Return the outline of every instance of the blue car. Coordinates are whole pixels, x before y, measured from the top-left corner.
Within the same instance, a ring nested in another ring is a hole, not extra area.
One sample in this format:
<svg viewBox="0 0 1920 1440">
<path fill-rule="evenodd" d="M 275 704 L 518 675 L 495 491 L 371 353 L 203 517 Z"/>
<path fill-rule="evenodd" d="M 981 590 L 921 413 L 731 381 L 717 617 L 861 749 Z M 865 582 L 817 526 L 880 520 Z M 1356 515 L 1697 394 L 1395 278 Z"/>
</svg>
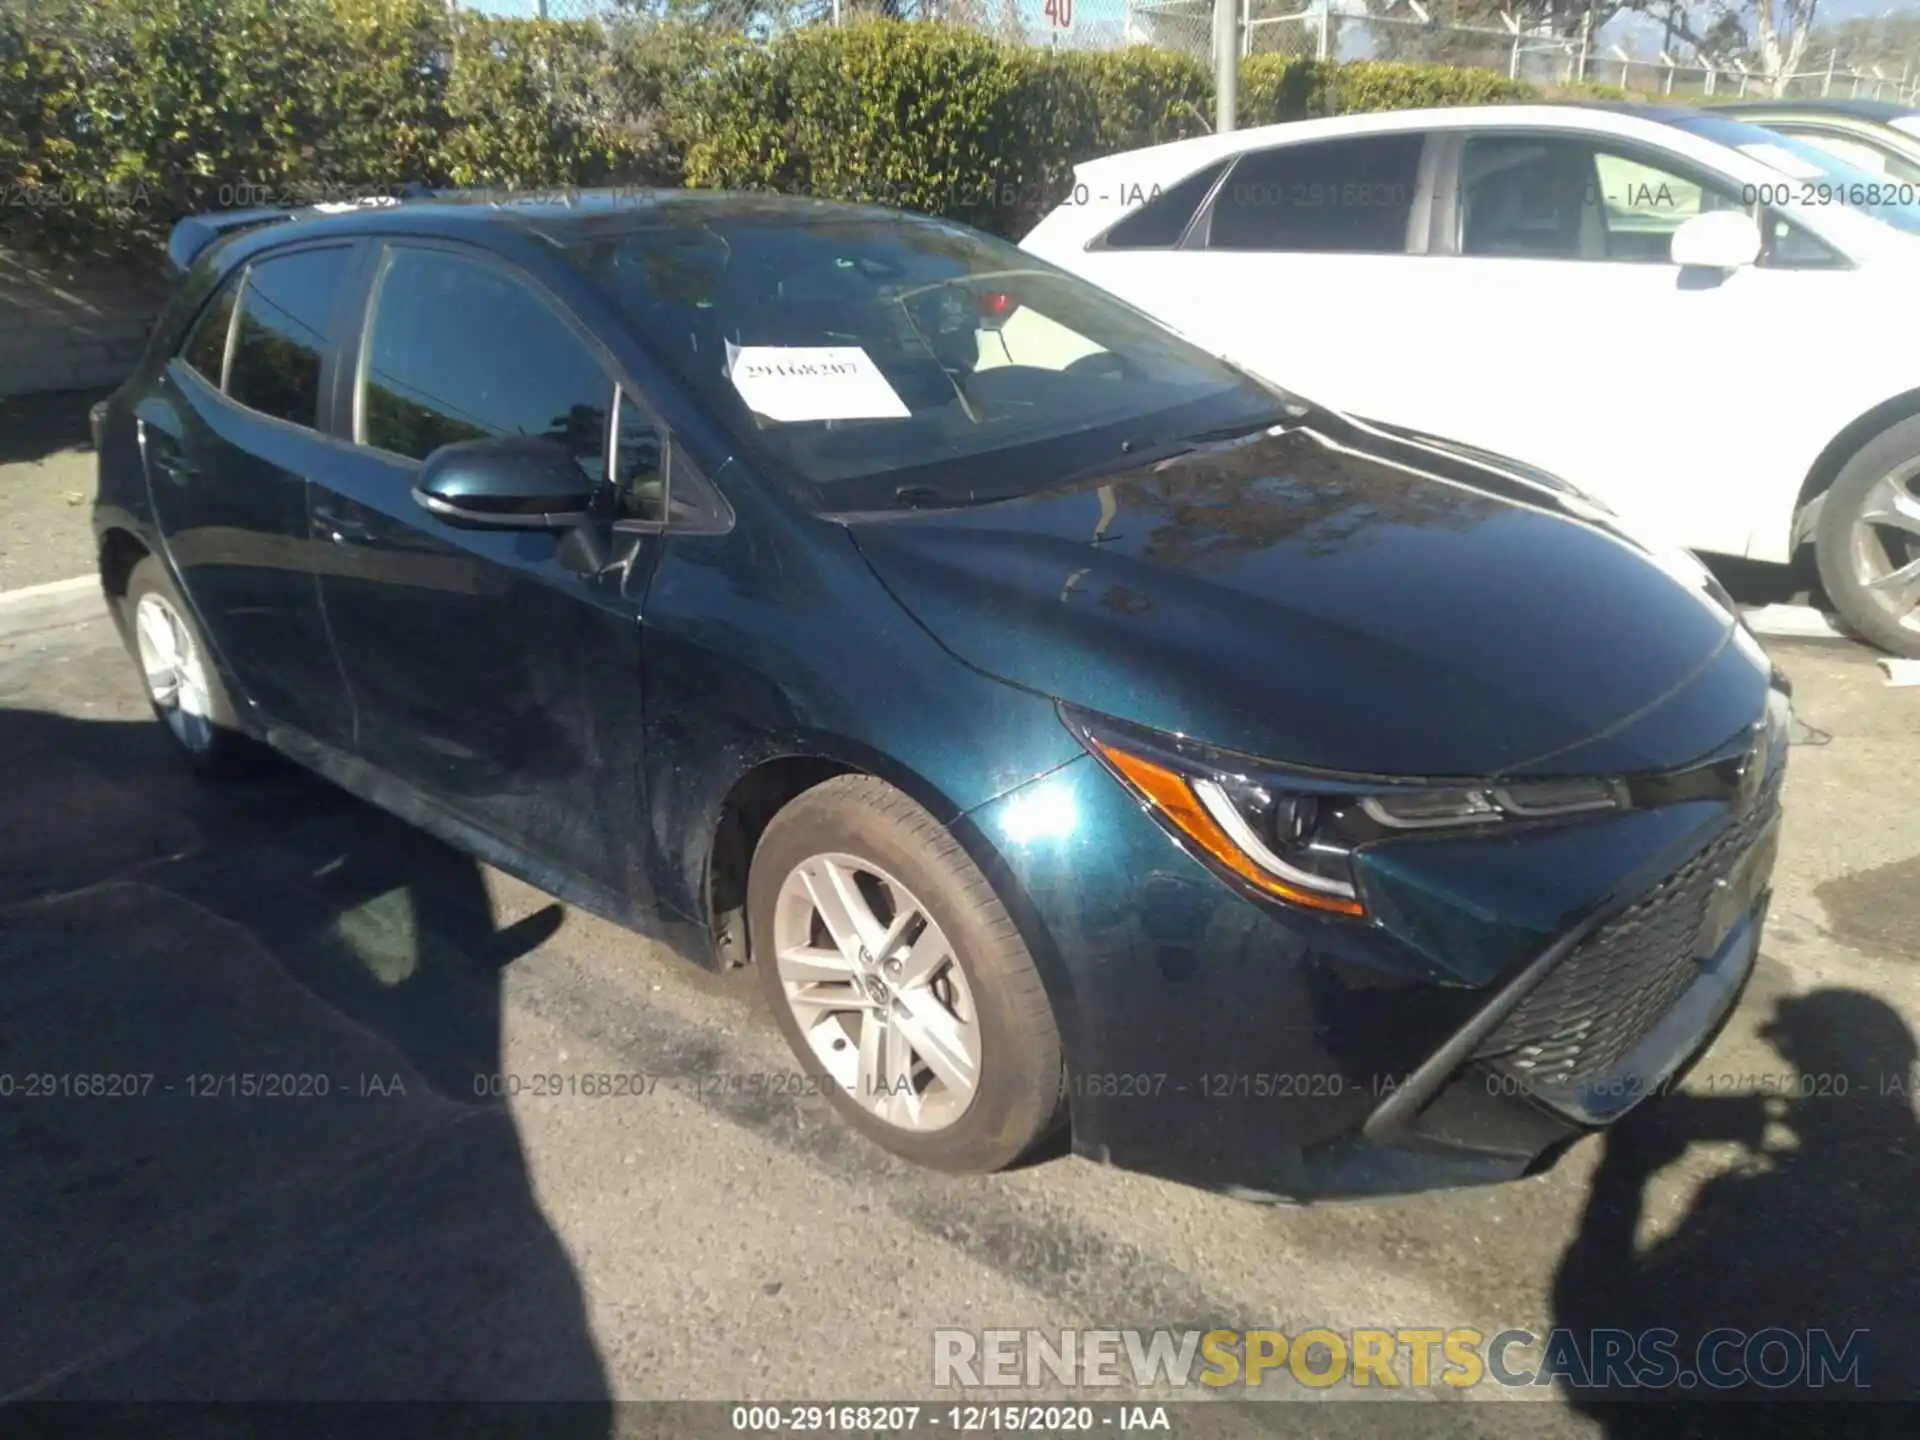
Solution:
<svg viewBox="0 0 1920 1440">
<path fill-rule="evenodd" d="M 1250 378 L 1088 284 L 965 226 L 883 210 L 772 196 L 621 192 L 507 204 L 479 196 L 190 218 L 172 236 L 183 280 L 135 374 L 95 411 L 99 574 L 158 716 L 193 767 L 232 778 L 270 748 L 497 867 L 720 968 L 752 965 L 798 1062 L 857 1130 L 904 1158 L 958 1172 L 1006 1168 L 1065 1128 L 1080 1155 L 1254 1198 L 1382 1194 L 1516 1177 L 1671 1083 L 1729 1013 L 1753 964 L 1769 892 L 1789 713 L 1784 684 L 1704 569 L 1626 534 L 1600 506 L 1551 477 L 1485 452 L 1352 419 Z"/>
</svg>

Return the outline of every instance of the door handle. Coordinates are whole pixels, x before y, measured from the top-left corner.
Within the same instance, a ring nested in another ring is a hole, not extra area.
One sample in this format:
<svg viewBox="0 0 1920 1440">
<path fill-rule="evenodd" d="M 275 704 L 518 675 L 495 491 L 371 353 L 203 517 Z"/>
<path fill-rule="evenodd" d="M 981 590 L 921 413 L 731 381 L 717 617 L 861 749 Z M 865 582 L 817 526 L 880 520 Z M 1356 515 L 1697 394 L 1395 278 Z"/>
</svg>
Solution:
<svg viewBox="0 0 1920 1440">
<path fill-rule="evenodd" d="M 198 478 L 202 473 L 199 466 L 190 458 L 182 453 L 170 451 L 161 451 L 155 454 L 153 463 L 166 477 L 178 484 L 183 484 Z"/>
<path fill-rule="evenodd" d="M 363 545 L 370 546 L 376 543 L 376 538 L 367 524 L 363 521 L 345 516 L 327 507 L 316 507 L 313 512 L 313 518 L 316 528 L 322 531 L 333 543 L 343 545 Z"/>
</svg>

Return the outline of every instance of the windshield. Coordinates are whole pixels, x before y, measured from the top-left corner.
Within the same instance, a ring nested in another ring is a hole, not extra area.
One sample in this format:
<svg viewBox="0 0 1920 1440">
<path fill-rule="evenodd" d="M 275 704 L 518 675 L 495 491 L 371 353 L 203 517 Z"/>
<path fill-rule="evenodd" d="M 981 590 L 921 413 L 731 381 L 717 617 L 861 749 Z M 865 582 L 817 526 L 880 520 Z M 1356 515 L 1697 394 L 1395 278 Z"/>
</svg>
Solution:
<svg viewBox="0 0 1920 1440">
<path fill-rule="evenodd" d="M 1172 449 L 1281 422 L 1282 396 L 1179 339 L 1113 297 L 1006 244 L 959 226 L 922 218 L 846 213 L 828 216 L 747 216 L 663 225 L 576 245 L 570 254 L 614 299 L 664 360 L 756 459 L 818 511 L 840 512 L 983 503 L 1151 459 Z"/>
<path fill-rule="evenodd" d="M 1920 234 L 1920 198 L 1914 185 L 1898 183 L 1855 166 L 1801 138 L 1718 116 L 1703 115 L 1676 122 L 1678 127 L 1737 150 L 1800 183 L 1791 188 L 1792 197 L 1814 205 L 1842 204 L 1911 234 Z"/>
</svg>

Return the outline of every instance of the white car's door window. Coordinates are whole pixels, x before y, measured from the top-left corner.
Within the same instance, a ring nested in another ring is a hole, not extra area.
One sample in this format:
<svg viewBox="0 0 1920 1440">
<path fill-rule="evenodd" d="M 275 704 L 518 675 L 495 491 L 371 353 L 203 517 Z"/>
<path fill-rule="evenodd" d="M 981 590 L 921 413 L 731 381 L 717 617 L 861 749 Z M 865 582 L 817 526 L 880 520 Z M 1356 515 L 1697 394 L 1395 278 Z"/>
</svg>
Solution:
<svg viewBox="0 0 1920 1440">
<path fill-rule="evenodd" d="M 1425 135 L 1421 132 L 1351 138 L 1279 147 L 1242 155 L 1219 187 L 1206 218 L 1206 248 L 1215 251 L 1302 252 L 1358 254 L 1406 254 Z"/>
<path fill-rule="evenodd" d="M 1742 208 L 1738 196 L 1696 176 L 1636 154 L 1599 147 L 1578 136 L 1473 136 L 1465 147 L 1461 175 L 1461 253 L 1475 256 L 1670 264 L 1671 236 L 1685 221 L 1705 211 Z"/>
</svg>

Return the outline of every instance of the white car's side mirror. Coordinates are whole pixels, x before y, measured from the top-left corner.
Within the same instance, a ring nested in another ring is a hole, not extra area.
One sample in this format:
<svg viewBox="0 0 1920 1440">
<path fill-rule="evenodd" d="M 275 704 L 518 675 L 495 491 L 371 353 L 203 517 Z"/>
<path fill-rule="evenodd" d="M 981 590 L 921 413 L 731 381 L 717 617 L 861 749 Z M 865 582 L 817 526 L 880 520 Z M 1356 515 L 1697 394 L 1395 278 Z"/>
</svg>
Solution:
<svg viewBox="0 0 1920 1440">
<path fill-rule="evenodd" d="M 1758 225 L 1749 214 L 1736 209 L 1704 212 L 1687 220 L 1674 231 L 1671 240 L 1671 260 L 1678 266 L 1730 270 L 1753 264 L 1760 254 L 1762 239 Z"/>
</svg>

